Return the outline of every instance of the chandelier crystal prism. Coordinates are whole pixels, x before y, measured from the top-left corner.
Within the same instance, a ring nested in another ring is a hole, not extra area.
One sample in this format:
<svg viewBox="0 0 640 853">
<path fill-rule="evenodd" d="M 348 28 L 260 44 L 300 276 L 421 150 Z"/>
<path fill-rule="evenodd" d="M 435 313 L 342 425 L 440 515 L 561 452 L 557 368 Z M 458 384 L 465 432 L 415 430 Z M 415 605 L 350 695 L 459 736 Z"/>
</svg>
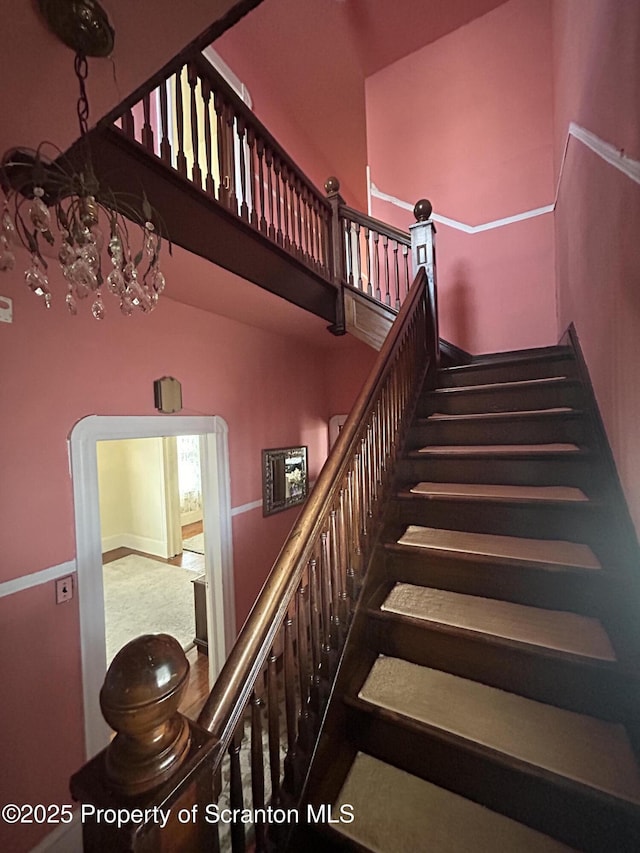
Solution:
<svg viewBox="0 0 640 853">
<path fill-rule="evenodd" d="M 0 272 L 16 268 L 16 247 L 23 246 L 30 254 L 30 263 L 24 274 L 26 286 L 50 308 L 53 298 L 50 279 L 50 263 L 58 264 L 67 286 L 66 305 L 72 315 L 77 314 L 79 305 L 84 299 L 90 305 L 93 318 L 100 320 L 105 316 L 103 292 L 114 295 L 124 316 L 138 310 L 148 314 L 154 309 L 165 286 L 165 278 L 159 266 L 163 230 L 160 218 L 143 193 L 141 198 L 114 192 L 99 183 L 93 168 L 88 133 L 89 106 L 85 85 L 88 70 L 87 55 L 105 55 L 113 46 L 113 31 L 103 10 L 92 0 L 40 0 L 40 7 L 51 29 L 68 45 L 76 48 L 74 69 L 80 90 L 77 107 L 80 135 L 80 168 L 50 143 L 41 143 L 36 150 L 13 148 L 6 152 L 0 165 L 0 182 L 4 195 L 0 224 Z M 54 156 L 46 156 L 50 148 Z"/>
</svg>

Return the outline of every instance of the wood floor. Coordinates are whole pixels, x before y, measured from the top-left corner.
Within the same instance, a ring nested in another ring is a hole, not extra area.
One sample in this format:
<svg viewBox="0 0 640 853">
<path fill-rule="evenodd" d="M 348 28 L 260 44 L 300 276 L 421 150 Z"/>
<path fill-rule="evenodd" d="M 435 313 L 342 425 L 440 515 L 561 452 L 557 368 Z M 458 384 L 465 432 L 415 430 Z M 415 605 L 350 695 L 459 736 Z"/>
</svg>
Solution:
<svg viewBox="0 0 640 853">
<path fill-rule="evenodd" d="M 198 652 L 197 648 L 193 647 L 186 654 L 190 664 L 190 676 L 188 689 L 178 711 L 193 721 L 197 718 L 209 693 L 208 666 L 208 658 L 206 654 Z"/>
<path fill-rule="evenodd" d="M 190 677 L 187 691 L 179 709 L 182 714 L 193 720 L 197 718 L 209 692 L 208 667 L 208 658 L 206 654 L 199 653 L 195 646 L 185 652 L 190 665 Z M 205 571 L 204 555 L 184 550 L 181 554 L 171 558 L 163 558 L 125 547 L 120 547 L 104 553 L 102 559 L 105 564 L 131 554 L 138 554 L 158 561 L 167 564 L 187 569 Z M 203 532 L 202 521 L 183 526 L 182 531 L 183 540 Z"/>
</svg>

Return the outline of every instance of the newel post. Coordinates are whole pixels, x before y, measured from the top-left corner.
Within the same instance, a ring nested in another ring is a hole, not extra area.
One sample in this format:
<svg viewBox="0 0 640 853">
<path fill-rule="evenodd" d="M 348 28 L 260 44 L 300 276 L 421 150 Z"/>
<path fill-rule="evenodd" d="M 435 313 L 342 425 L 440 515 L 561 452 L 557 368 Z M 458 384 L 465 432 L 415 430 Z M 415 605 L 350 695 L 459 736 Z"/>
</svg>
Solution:
<svg viewBox="0 0 640 853">
<path fill-rule="evenodd" d="M 325 183 L 325 189 L 330 207 L 330 223 L 331 271 L 334 283 L 337 289 L 336 306 L 336 323 L 328 328 L 336 335 L 344 334 L 346 330 L 344 314 L 344 297 L 343 284 L 346 280 L 345 271 L 345 251 L 342 222 L 340 216 L 340 209 L 344 204 L 344 200 L 340 194 L 340 183 L 336 177 L 329 177 Z"/>
<path fill-rule="evenodd" d="M 409 226 L 414 276 L 418 274 L 420 269 L 424 267 L 427 277 L 430 320 L 430 354 L 437 369 L 440 359 L 437 288 L 436 251 L 435 241 L 436 227 L 431 217 L 432 211 L 432 204 L 426 199 L 420 199 L 414 207 L 415 223 Z"/>
<path fill-rule="evenodd" d="M 206 804 L 214 802 L 213 762 L 216 755 L 216 741 L 209 733 L 177 712 L 188 685 L 189 664 L 179 643 L 168 634 L 140 636 L 121 649 L 109 667 L 99 698 L 104 717 L 117 733 L 110 744 L 71 778 L 70 787 L 73 799 L 81 803 L 84 853 L 125 853 L 189 853 L 213 849 L 215 827 L 204 820 Z"/>
</svg>

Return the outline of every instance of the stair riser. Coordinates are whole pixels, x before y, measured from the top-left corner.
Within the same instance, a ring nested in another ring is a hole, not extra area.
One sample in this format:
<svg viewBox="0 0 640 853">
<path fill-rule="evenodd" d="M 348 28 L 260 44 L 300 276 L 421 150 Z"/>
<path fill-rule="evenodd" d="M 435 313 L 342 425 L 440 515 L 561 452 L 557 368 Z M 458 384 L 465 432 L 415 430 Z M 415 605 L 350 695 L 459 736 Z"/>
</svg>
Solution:
<svg viewBox="0 0 640 853">
<path fill-rule="evenodd" d="M 457 414 L 536 410 L 564 406 L 578 408 L 583 400 L 579 386 L 573 383 L 558 383 L 550 385 L 479 390 L 466 390 L 429 394 L 422 397 L 419 402 L 417 413 L 419 417 L 425 417 L 435 412 L 450 414 Z"/>
<path fill-rule="evenodd" d="M 640 827 L 626 810 L 571 786 L 559 785 L 545 775 L 534 775 L 510 761 L 495 761 L 483 751 L 461 747 L 458 740 L 396 726 L 387 720 L 380 720 L 360 710 L 350 709 L 348 728 L 349 736 L 358 743 L 359 748 L 379 759 L 398 765 L 427 780 L 492 808 L 583 851 L 615 851 L 619 853 L 635 853 L 640 847 Z"/>
<path fill-rule="evenodd" d="M 498 421 L 484 420 L 458 421 L 432 421 L 412 427 L 407 438 L 406 451 L 417 449 L 431 445 L 462 445 L 571 443 L 583 446 L 587 438 L 587 428 L 582 416 L 566 414 L 526 419 L 520 418 L 505 418 Z"/>
<path fill-rule="evenodd" d="M 580 487 L 589 495 L 598 484 L 594 481 L 594 473 L 580 455 L 555 456 L 551 455 L 540 458 L 522 457 L 509 458 L 501 457 L 474 458 L 470 457 L 453 457 L 403 458 L 396 465 L 395 482 L 398 488 L 406 484 L 414 484 L 421 481 L 518 485 L 555 485 Z"/>
<path fill-rule="evenodd" d="M 476 595 L 526 605 L 573 612 L 603 619 L 609 612 L 607 603 L 612 592 L 611 578 L 602 578 L 600 572 L 549 571 L 502 564 L 490 558 L 480 560 L 476 557 L 462 559 L 454 554 L 431 552 L 425 553 L 389 552 L 385 560 L 389 580 L 403 582 L 466 594 Z"/>
<path fill-rule="evenodd" d="M 372 610 L 369 620 L 369 643 L 380 653 L 477 681 L 542 702 L 615 722 L 635 720 L 640 699 L 640 684 L 624 682 L 618 672 L 605 664 L 578 661 L 568 656 L 545 654 L 542 647 L 526 646 L 506 640 L 495 640 L 480 634 L 425 621 L 384 615 Z"/>
<path fill-rule="evenodd" d="M 438 375 L 438 384 L 442 387 L 457 387 L 478 384 L 513 381 L 560 376 L 575 377 L 577 372 L 574 357 L 568 356 L 541 360 L 521 361 L 480 365 L 441 371 Z"/>
<path fill-rule="evenodd" d="M 597 553 L 606 546 L 611 533 L 605 513 L 585 504 L 574 506 L 546 505 L 542 502 L 526 504 L 500 502 L 407 498 L 395 498 L 390 506 L 389 522 L 405 525 L 412 525 L 527 538 L 538 538 L 565 540 L 587 544 Z"/>
</svg>

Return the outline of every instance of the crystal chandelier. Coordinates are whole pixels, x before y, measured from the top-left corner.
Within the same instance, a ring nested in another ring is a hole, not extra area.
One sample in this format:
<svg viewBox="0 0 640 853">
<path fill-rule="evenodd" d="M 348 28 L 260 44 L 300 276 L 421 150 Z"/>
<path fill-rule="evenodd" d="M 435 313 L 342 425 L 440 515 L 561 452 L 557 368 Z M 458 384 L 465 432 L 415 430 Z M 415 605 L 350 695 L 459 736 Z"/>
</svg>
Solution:
<svg viewBox="0 0 640 853">
<path fill-rule="evenodd" d="M 5 152 L 0 167 L 0 184 L 4 193 L 4 205 L 0 221 L 0 271 L 12 270 L 16 265 L 15 247 L 22 245 L 30 254 L 30 263 L 25 272 L 26 285 L 50 308 L 52 301 L 49 271 L 51 261 L 59 266 L 67 285 L 66 302 L 69 313 L 76 315 L 81 300 L 87 300 L 95 320 L 105 317 L 104 290 L 115 296 L 124 315 L 131 315 L 135 309 L 148 313 L 154 309 L 165 286 L 165 278 L 159 267 L 162 228 L 160 219 L 143 194 L 141 199 L 116 194 L 98 182 L 92 165 L 88 133 L 89 105 L 86 92 L 87 56 L 104 56 L 112 51 L 114 34 L 103 11 L 94 0 L 38 0 L 49 25 L 64 42 L 76 50 L 74 69 L 80 88 L 77 110 L 80 132 L 81 168 L 75 167 L 56 147 L 44 142 L 35 150 L 15 148 Z M 133 231 L 139 232 L 137 251 L 134 247 Z M 44 153 L 52 148 L 54 160 Z M 105 246 L 108 259 L 102 259 Z"/>
</svg>

